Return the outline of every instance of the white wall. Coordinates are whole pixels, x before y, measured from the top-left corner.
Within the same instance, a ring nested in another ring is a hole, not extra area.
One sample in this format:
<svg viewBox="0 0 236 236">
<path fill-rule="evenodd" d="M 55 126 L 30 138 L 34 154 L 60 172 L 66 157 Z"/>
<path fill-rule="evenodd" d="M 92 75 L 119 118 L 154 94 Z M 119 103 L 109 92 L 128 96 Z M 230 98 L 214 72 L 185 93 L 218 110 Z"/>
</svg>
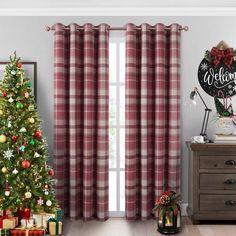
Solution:
<svg viewBox="0 0 236 236">
<path fill-rule="evenodd" d="M 181 83 L 182 109 L 182 178 L 183 198 L 185 203 L 187 200 L 187 181 L 188 159 L 185 141 L 190 139 L 191 136 L 199 134 L 201 126 L 204 111 L 204 107 L 200 104 L 197 110 L 191 110 L 187 107 L 183 105 L 185 100 L 188 96 L 190 91 L 194 86 L 198 86 L 197 72 L 199 64 L 203 57 L 205 50 L 210 49 L 222 39 L 226 41 L 230 46 L 236 48 L 236 34 L 235 27 L 236 17 L 0 17 L 0 61 L 5 61 L 14 50 L 21 56 L 23 60 L 36 61 L 38 64 L 38 105 L 39 111 L 44 121 L 44 128 L 45 134 L 48 138 L 51 153 L 52 153 L 53 137 L 53 32 L 44 32 L 45 25 L 52 25 L 57 22 L 61 22 L 67 24 L 74 22 L 82 24 L 86 22 L 90 22 L 96 24 L 105 22 L 114 26 L 121 26 L 129 22 L 133 22 L 137 24 L 144 22 L 154 24 L 161 21 L 167 25 L 174 22 L 189 26 L 191 30 L 182 33 L 182 79 Z M 200 89 L 202 94 L 210 108 L 214 109 L 213 98 L 209 96 Z M 208 129 L 211 136 L 214 132 L 214 126 L 211 122 Z M 124 32 L 116 33 L 124 35 Z M 233 103 L 236 104 L 236 99 Z"/>
</svg>

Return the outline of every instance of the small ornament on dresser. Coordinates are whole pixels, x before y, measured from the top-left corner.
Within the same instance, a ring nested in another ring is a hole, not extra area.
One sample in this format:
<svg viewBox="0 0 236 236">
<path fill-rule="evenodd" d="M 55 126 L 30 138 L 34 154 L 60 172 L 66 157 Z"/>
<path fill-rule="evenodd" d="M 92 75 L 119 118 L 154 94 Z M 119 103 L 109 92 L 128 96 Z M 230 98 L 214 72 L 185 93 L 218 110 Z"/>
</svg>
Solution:
<svg viewBox="0 0 236 236">
<path fill-rule="evenodd" d="M 236 123 L 236 118 L 234 113 L 233 110 L 231 97 L 229 98 L 227 97 L 225 98 L 223 93 L 220 91 L 218 92 L 223 94 L 221 95 L 223 98 L 221 103 L 220 99 L 216 97 L 215 95 L 214 100 L 217 113 L 218 125 L 216 133 L 218 135 L 229 135 L 233 134 L 236 128 L 235 121 Z"/>
</svg>

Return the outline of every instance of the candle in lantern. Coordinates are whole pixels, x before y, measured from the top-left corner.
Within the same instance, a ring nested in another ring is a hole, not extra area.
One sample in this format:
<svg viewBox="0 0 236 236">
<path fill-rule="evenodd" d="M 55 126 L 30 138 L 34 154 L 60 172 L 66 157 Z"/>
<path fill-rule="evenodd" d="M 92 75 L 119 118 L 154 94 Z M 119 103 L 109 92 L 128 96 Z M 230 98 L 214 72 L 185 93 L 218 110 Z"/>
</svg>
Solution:
<svg viewBox="0 0 236 236">
<path fill-rule="evenodd" d="M 170 216 L 168 215 L 166 215 L 166 221 L 165 226 L 173 226 L 172 220 Z"/>
</svg>

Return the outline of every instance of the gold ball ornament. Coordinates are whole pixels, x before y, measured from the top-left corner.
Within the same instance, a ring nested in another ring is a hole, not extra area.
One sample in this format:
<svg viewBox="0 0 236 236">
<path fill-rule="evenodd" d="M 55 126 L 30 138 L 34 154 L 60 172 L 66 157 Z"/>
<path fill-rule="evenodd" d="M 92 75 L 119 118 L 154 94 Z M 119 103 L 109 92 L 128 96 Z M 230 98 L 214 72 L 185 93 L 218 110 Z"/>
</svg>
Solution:
<svg viewBox="0 0 236 236">
<path fill-rule="evenodd" d="M 0 170 L 2 170 L 2 173 L 6 173 L 7 172 L 7 168 L 5 167 L 4 167 Z"/>
<path fill-rule="evenodd" d="M 3 111 L 1 109 L 0 111 L 0 115 L 3 115 Z"/>
<path fill-rule="evenodd" d="M 0 135 L 0 143 L 5 143 L 7 139 L 5 135 L 1 134 L 3 135 Z"/>
<path fill-rule="evenodd" d="M 35 121 L 35 119 L 33 118 L 28 118 L 28 120 L 32 125 Z"/>
<path fill-rule="evenodd" d="M 31 198 L 32 195 L 31 192 L 26 192 L 25 194 L 25 198 Z"/>
</svg>

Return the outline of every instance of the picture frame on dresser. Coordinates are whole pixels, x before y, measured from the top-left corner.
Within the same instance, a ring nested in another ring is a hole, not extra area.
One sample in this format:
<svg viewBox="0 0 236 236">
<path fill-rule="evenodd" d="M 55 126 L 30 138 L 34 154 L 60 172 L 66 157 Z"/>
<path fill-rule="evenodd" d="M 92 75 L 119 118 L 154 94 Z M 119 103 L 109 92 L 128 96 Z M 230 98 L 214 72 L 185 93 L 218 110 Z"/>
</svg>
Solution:
<svg viewBox="0 0 236 236">
<path fill-rule="evenodd" d="M 23 67 L 22 68 L 24 71 L 27 79 L 28 78 L 29 78 L 32 84 L 32 92 L 35 98 L 35 102 L 37 103 L 37 62 L 23 61 L 21 61 Z M 3 80 L 4 76 L 4 72 L 6 65 L 10 62 L 6 61 L 0 61 L 0 81 Z"/>
</svg>

